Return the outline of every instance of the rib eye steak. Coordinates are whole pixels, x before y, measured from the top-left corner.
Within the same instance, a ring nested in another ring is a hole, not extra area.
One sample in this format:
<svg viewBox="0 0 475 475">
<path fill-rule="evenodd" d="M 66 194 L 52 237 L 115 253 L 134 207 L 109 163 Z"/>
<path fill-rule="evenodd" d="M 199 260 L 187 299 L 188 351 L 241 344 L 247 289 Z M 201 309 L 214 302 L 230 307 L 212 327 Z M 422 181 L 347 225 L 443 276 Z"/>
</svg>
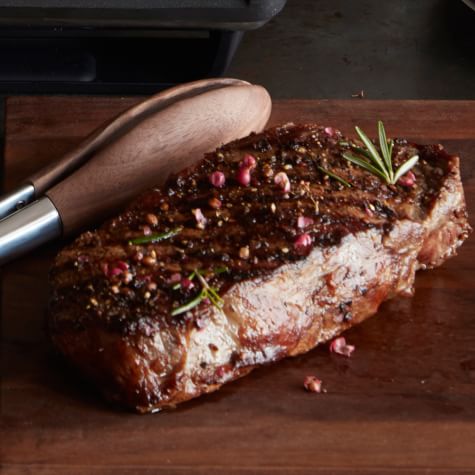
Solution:
<svg viewBox="0 0 475 475">
<path fill-rule="evenodd" d="M 169 178 L 165 186 L 147 191 L 120 215 L 93 232 L 86 232 L 58 255 L 51 271 L 52 290 L 48 326 L 53 343 L 76 366 L 99 386 L 105 397 L 141 412 L 155 411 L 218 389 L 224 383 L 244 375 L 257 366 L 303 353 L 374 314 L 382 302 L 397 295 L 412 295 L 416 269 L 436 267 L 452 255 L 470 233 L 457 157 L 448 155 L 440 145 L 419 146 L 400 139 L 394 145 L 395 166 L 417 153 L 420 159 L 409 175 L 392 186 L 341 156 L 353 142 L 331 127 L 289 124 L 225 145 L 190 168 Z"/>
</svg>

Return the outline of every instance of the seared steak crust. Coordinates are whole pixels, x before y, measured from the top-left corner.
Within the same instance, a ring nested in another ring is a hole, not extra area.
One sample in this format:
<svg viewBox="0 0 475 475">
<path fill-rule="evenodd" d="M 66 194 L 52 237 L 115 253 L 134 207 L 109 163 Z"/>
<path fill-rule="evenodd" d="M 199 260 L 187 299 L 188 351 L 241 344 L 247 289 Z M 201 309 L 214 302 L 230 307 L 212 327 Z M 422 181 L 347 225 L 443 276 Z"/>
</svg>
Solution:
<svg viewBox="0 0 475 475">
<path fill-rule="evenodd" d="M 169 179 L 164 186 L 145 193 L 120 215 L 93 232 L 86 232 L 58 255 L 51 271 L 52 291 L 48 326 L 53 341 L 60 351 L 98 385 L 107 398 L 142 412 L 160 409 L 217 389 L 261 364 L 304 352 L 374 314 L 382 301 L 400 294 L 412 295 L 415 270 L 437 266 L 453 254 L 469 233 L 458 158 L 447 154 L 441 146 L 421 146 L 397 140 L 395 146 L 395 167 L 416 153 L 421 158 L 414 170 L 416 183 L 389 185 L 341 157 L 349 142 L 337 130 L 327 127 L 288 124 L 223 146 L 192 167 Z M 225 302 L 221 310 L 206 298 L 190 310 L 178 313 L 183 306 L 193 302 L 205 285 L 193 273 L 199 272 Z M 157 233 L 170 233 L 155 242 L 138 242 Z M 352 188 L 325 173 L 326 169 L 346 181 Z"/>
</svg>

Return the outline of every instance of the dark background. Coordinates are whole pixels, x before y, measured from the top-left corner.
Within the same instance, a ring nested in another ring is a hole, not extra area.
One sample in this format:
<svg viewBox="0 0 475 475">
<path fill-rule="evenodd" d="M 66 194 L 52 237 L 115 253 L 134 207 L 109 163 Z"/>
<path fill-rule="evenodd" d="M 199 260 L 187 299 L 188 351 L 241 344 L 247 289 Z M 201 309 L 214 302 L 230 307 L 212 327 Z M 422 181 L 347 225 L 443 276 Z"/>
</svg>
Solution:
<svg viewBox="0 0 475 475">
<path fill-rule="evenodd" d="M 246 33 L 227 74 L 261 84 L 268 88 L 274 98 L 348 98 L 362 90 L 369 99 L 475 99 L 475 12 L 460 0 L 288 0 L 284 10 L 264 26 Z M 241 8 L 230 8 L 237 3 L 229 0 L 215 0 L 215 8 L 183 8 L 183 2 L 175 2 L 178 11 L 171 13 L 165 8 L 159 15 L 160 8 L 150 9 L 158 18 L 154 28 L 147 23 L 151 14 L 133 7 L 141 2 L 124 1 L 131 9 L 124 12 L 109 1 L 88 1 L 98 7 L 107 3 L 115 6 L 91 14 L 88 9 L 67 10 L 31 8 L 23 21 L 6 7 L 0 15 L 0 94 L 88 94 L 149 95 L 173 84 L 220 74 L 228 57 L 226 45 L 234 44 L 237 36 L 215 31 L 187 31 L 170 38 L 164 38 L 169 32 L 157 28 L 171 14 L 185 22 L 189 15 L 196 20 L 195 28 L 206 27 L 217 12 L 229 10 L 224 16 L 227 20 L 247 17 L 246 24 L 253 25 L 251 13 L 265 4 L 267 13 L 261 19 L 270 17 L 271 7 L 280 8 L 282 0 L 241 0 Z M 127 24 L 134 12 L 141 18 L 140 27 Z M 189 0 L 185 5 L 209 5 L 211 1 Z M 47 24 L 55 14 L 59 23 L 54 28 Z M 102 26 L 91 28 L 92 18 Z M 120 22 L 121 28 L 116 28 L 110 18 Z M 165 0 L 154 0 L 158 6 Z M 224 26 L 217 19 L 214 25 Z M 52 3 L 44 0 L 45 7 Z M 89 20 L 81 19 L 84 14 Z"/>
<path fill-rule="evenodd" d="M 264 85 L 274 98 L 333 98 L 348 99 L 362 90 L 367 99 L 475 99 L 475 12 L 459 0 L 288 0 L 283 11 L 263 27 L 246 33 L 227 74 Z M 4 91 L 0 96 L 0 164 L 2 154 L 4 99 L 12 91 Z M 160 52 L 155 50 L 152 43 L 148 43 L 150 62 L 160 62 Z M 42 93 L 63 93 L 45 89 Z"/>
<path fill-rule="evenodd" d="M 262 28 L 246 34 L 227 74 L 262 84 L 267 87 L 274 98 L 347 98 L 363 89 L 368 99 L 475 99 L 475 13 L 460 0 L 288 0 L 286 7 L 278 16 Z"/>
</svg>

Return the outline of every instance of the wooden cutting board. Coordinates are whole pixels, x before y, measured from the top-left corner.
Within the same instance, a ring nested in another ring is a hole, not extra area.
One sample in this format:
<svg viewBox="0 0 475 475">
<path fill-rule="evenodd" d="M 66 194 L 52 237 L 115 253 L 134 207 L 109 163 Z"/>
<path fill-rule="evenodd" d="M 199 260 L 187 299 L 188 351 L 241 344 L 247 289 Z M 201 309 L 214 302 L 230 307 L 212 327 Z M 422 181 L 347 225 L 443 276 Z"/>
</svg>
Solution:
<svg viewBox="0 0 475 475">
<path fill-rule="evenodd" d="M 418 274 L 415 298 L 388 301 L 374 318 L 347 332 L 346 339 L 357 348 L 351 359 L 331 355 L 324 345 L 306 355 L 263 368 L 213 394 L 180 406 L 177 410 L 145 417 L 120 411 L 103 403 L 99 396 L 50 349 L 43 327 L 48 294 L 47 271 L 59 244 L 45 247 L 2 269 L 1 474 L 109 474 L 126 473 L 149 474 L 324 474 L 475 473 L 475 238 L 471 237 L 457 256 L 439 269 Z M 316 121 L 339 127 L 350 135 L 356 123 L 374 134 L 376 120 L 382 118 L 390 135 L 402 135 L 421 142 L 439 142 L 462 157 L 462 172 L 472 225 L 475 217 L 475 102 L 391 101 L 276 101 L 271 123 L 290 121 Z M 36 169 L 70 149 L 97 125 L 136 102 L 138 98 L 24 97 L 7 100 L 4 175 L 7 190 Z M 318 375 L 328 392 L 318 395 L 303 391 L 302 382 L 305 375 Z"/>
</svg>

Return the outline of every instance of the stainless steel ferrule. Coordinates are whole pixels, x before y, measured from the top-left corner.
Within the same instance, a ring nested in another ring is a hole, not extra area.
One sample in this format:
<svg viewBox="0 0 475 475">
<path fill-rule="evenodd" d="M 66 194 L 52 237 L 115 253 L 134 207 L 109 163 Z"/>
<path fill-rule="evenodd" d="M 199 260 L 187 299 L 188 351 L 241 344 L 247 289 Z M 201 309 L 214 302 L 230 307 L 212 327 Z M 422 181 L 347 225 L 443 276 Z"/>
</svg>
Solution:
<svg viewBox="0 0 475 475">
<path fill-rule="evenodd" d="M 7 216 L 19 209 L 20 209 L 33 200 L 35 195 L 35 190 L 32 184 L 26 184 L 9 193 L 5 195 L 0 197 L 0 220 Z"/>
<path fill-rule="evenodd" d="M 0 266 L 14 258 L 19 256 L 61 235 L 62 231 L 62 225 L 60 216 L 54 205 L 47 197 L 43 197 L 0 221 Z"/>
</svg>

